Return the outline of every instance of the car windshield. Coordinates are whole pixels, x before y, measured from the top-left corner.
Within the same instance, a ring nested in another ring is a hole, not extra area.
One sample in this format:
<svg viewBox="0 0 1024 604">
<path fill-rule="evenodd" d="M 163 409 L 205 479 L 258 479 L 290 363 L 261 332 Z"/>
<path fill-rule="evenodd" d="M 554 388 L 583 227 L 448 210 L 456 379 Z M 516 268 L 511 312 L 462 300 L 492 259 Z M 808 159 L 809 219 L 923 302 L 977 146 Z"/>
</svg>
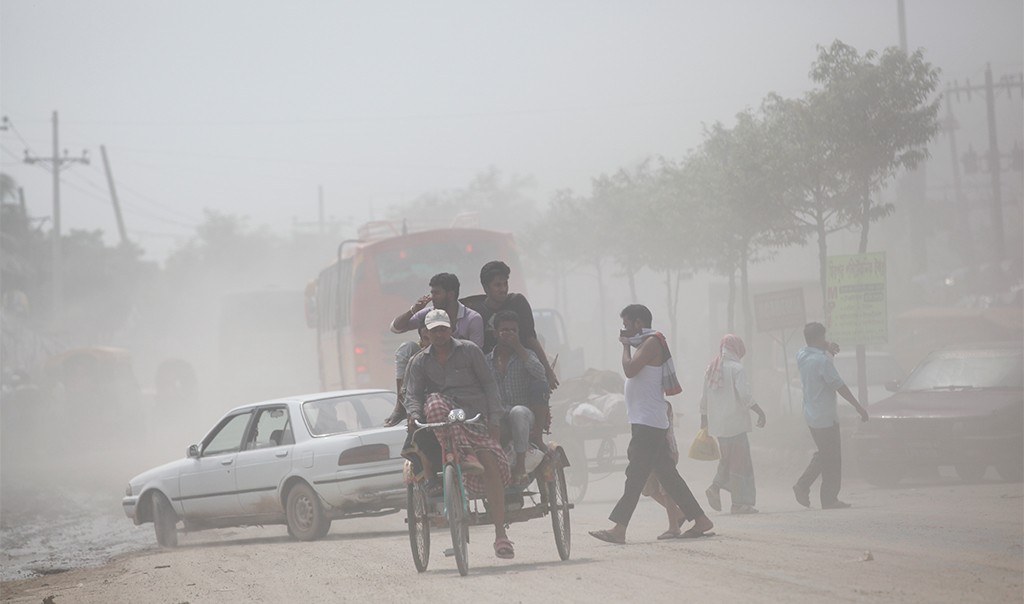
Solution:
<svg viewBox="0 0 1024 604">
<path fill-rule="evenodd" d="M 338 397 L 305 402 L 302 406 L 302 413 L 312 436 L 323 436 L 381 427 L 395 405 L 395 393 L 381 392 L 352 396 Z"/>
<path fill-rule="evenodd" d="M 868 385 L 882 385 L 889 381 L 901 379 L 905 375 L 893 357 L 887 354 L 876 354 L 868 353 L 865 357 L 867 381 Z M 837 355 L 834 360 L 834 365 L 841 376 L 853 382 L 858 374 L 857 359 L 855 353 Z"/>
<path fill-rule="evenodd" d="M 1024 381 L 1022 374 L 1022 356 L 1020 352 L 1001 350 L 978 350 L 936 354 L 930 357 L 917 367 L 900 389 L 907 391 L 919 391 L 994 388 L 1021 388 Z"/>
</svg>

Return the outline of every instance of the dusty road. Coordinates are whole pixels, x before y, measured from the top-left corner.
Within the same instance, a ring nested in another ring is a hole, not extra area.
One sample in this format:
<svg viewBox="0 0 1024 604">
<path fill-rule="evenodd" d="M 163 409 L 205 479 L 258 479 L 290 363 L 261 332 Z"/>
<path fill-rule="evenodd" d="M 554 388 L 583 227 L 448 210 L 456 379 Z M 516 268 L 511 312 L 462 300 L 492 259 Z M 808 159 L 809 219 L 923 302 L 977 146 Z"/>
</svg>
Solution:
<svg viewBox="0 0 1024 604">
<path fill-rule="evenodd" d="M 841 496 L 855 506 L 851 510 L 804 510 L 793 501 L 789 485 L 793 468 L 759 473 L 759 515 L 739 516 L 710 512 L 718 535 L 706 539 L 656 541 L 666 522 L 661 508 L 649 499 L 642 500 L 624 547 L 595 541 L 586 531 L 607 526 L 606 518 L 622 485 L 621 473 L 593 482 L 585 500 L 572 513 L 572 558 L 560 563 L 547 518 L 514 525 L 509 529 L 517 551 L 515 560 L 496 560 L 490 547 L 493 534 L 486 526 L 472 529 L 469 577 L 459 577 L 453 559 L 442 556 L 447 533 L 435 529 L 429 571 L 417 575 L 411 560 L 403 514 L 374 519 L 337 521 L 324 541 L 303 544 L 289 540 L 283 527 L 220 530 L 184 535 L 177 550 L 149 549 L 121 556 L 104 566 L 2 583 L 3 602 L 100 602 L 166 603 L 334 601 L 373 602 L 407 601 L 413 591 L 427 600 L 498 602 L 619 601 L 673 602 L 699 600 L 758 602 L 1020 602 L 1024 597 L 1024 494 L 1021 483 L 999 483 L 991 473 L 981 484 L 964 485 L 948 474 L 919 479 L 896 489 L 878 489 L 849 478 Z M 715 465 L 684 460 L 680 467 L 701 499 Z M 152 541 L 150 525 L 135 530 Z"/>
</svg>

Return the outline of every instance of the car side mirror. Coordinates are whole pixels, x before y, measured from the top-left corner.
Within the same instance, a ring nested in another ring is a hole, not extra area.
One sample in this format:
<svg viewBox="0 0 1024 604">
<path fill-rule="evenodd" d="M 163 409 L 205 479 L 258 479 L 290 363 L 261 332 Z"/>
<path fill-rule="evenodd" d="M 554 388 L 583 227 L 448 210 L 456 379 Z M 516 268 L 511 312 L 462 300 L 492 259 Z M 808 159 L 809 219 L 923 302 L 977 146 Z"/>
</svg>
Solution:
<svg viewBox="0 0 1024 604">
<path fill-rule="evenodd" d="M 193 444 L 188 447 L 186 454 L 188 458 L 199 458 L 200 456 L 199 446 L 197 444 Z"/>
<path fill-rule="evenodd" d="M 885 382 L 884 386 L 885 386 L 886 390 L 890 392 L 896 392 L 899 390 L 900 384 L 898 380 L 892 380 Z"/>
</svg>

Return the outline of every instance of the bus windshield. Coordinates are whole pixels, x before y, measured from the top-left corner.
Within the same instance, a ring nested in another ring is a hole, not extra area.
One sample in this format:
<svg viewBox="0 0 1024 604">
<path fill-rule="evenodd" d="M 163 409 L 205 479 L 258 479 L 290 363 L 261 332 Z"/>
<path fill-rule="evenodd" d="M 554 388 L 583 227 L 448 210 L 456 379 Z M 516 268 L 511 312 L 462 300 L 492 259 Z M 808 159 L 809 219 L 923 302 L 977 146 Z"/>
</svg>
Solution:
<svg viewBox="0 0 1024 604">
<path fill-rule="evenodd" d="M 419 243 L 413 247 L 396 249 L 376 255 L 377 276 L 382 293 L 401 296 L 411 301 L 429 291 L 427 285 L 432 276 L 444 272 L 456 274 L 462 280 L 464 289 L 473 287 L 477 281 L 476 277 L 483 263 L 499 257 L 499 249 L 495 242 L 465 243 L 451 240 Z"/>
</svg>

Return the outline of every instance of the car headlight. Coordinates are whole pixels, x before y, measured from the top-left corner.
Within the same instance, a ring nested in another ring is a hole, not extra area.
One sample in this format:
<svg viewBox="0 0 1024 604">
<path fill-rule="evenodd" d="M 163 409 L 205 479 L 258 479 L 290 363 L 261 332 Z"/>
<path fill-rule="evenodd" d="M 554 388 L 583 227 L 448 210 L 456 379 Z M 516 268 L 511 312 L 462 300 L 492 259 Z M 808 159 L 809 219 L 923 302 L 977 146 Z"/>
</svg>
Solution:
<svg viewBox="0 0 1024 604">
<path fill-rule="evenodd" d="M 125 490 L 125 495 L 126 497 L 130 497 L 133 495 L 132 491 L 132 487 L 130 483 L 129 483 Z"/>
</svg>

